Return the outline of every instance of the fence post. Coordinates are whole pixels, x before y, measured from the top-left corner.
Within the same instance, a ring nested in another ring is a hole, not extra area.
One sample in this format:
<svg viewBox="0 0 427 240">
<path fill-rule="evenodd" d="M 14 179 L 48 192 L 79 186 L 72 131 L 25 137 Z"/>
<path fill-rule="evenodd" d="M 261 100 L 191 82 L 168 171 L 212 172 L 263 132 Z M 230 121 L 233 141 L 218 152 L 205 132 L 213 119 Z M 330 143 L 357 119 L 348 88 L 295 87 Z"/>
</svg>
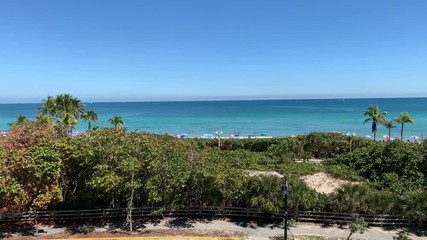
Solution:
<svg viewBox="0 0 427 240">
<path fill-rule="evenodd" d="M 38 233 L 38 229 L 37 214 L 37 210 L 32 213 L 34 214 L 35 226 L 36 230 L 35 235 L 37 238 L 39 231 Z"/>
</svg>

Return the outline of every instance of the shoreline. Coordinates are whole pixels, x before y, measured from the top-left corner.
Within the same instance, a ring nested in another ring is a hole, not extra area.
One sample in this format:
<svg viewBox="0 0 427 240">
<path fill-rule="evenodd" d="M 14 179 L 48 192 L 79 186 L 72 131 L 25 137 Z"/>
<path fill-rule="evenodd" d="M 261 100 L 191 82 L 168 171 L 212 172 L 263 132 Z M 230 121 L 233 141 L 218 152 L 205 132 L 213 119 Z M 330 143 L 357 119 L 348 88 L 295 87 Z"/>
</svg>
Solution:
<svg viewBox="0 0 427 240">
<path fill-rule="evenodd" d="M 329 131 L 324 132 L 320 131 L 310 132 L 302 134 L 297 134 L 276 136 L 264 134 L 231 134 L 227 136 L 221 136 L 227 134 L 222 134 L 220 136 L 213 134 L 201 134 L 187 133 L 175 134 L 167 132 L 162 133 L 158 133 L 141 131 L 140 132 L 134 131 L 138 133 L 143 133 L 159 135 L 165 135 L 173 137 L 179 139 L 221 139 L 225 140 L 230 139 L 269 139 L 292 138 L 296 138 L 296 137 L 310 134 L 315 133 L 333 134 L 337 134 L 351 138 L 362 138 L 370 140 L 373 140 L 370 135 L 362 136 L 350 136 L 344 133 L 336 131 L 329 132 Z M 403 141 L 408 142 L 415 143 L 419 143 L 427 139 L 422 135 L 416 135 L 409 137 L 404 137 Z M 383 142 L 384 141 L 389 141 L 400 140 L 398 137 L 388 140 L 384 137 L 389 135 L 377 136 L 379 137 L 375 141 Z M 74 131 L 72 135 L 74 137 L 87 134 L 87 131 L 80 132 Z M 10 130 L 0 130 L 0 137 L 5 137 Z M 129 133 L 134 132 L 132 131 L 126 131 Z"/>
</svg>

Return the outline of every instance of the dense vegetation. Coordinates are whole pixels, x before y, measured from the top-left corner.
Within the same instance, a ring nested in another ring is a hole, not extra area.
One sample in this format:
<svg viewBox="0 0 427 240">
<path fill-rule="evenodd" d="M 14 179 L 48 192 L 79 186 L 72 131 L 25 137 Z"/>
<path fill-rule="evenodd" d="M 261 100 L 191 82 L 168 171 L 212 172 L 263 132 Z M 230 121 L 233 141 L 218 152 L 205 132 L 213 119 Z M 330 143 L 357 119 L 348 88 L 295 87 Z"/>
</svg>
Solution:
<svg viewBox="0 0 427 240">
<path fill-rule="evenodd" d="M 0 138 L 0 208 L 4 211 L 22 211 L 34 209 L 65 209 L 114 208 L 150 206 L 169 207 L 208 205 L 252 207 L 271 212 L 276 212 L 283 208 L 283 200 L 280 194 L 281 180 L 275 176 L 249 176 L 248 170 L 275 171 L 287 177 L 290 188 L 290 206 L 295 217 L 301 210 L 383 214 L 405 214 L 423 219 L 427 219 L 427 140 L 420 144 L 405 143 L 401 141 L 380 142 L 333 133 L 313 133 L 292 138 L 256 139 L 227 139 L 222 141 L 220 150 L 216 139 L 177 139 L 173 137 L 134 132 L 128 133 L 123 127 L 123 119 L 116 115 L 108 121 L 113 128 L 101 129 L 90 124 L 98 119 L 94 111 L 85 109 L 79 99 L 65 93 L 43 100 L 37 117 L 32 121 L 21 115 L 17 116 L 16 122 L 9 124 L 12 128 L 8 135 Z M 327 195 L 318 193 L 307 186 L 300 177 L 318 172 L 326 172 L 338 178 L 359 182 L 355 184 L 345 185 L 333 194 Z M 403 136 L 403 125 L 415 122 L 406 112 L 391 121 L 385 121 L 386 112 L 381 112 L 378 106 L 370 106 L 365 114 L 375 136 L 378 123 L 390 129 L 394 127 L 394 122 L 401 124 L 401 139 Z M 71 133 L 79 118 L 88 123 L 88 133 L 72 138 Z M 304 162 L 311 158 L 325 159 L 321 165 Z M 302 164 L 294 161 L 303 160 Z"/>
<path fill-rule="evenodd" d="M 0 207 L 5 211 L 22 211 L 32 209 L 60 209 L 119 208 L 128 206 L 132 195 L 132 207 L 159 206 L 170 207 L 208 205 L 253 207 L 272 212 L 276 212 L 284 206 L 280 190 L 281 180 L 273 176 L 249 177 L 245 170 L 261 170 L 276 171 L 288 177 L 290 189 L 290 205 L 295 215 L 301 210 L 351 212 L 364 213 L 404 214 L 423 218 L 427 217 L 427 192 L 425 188 L 427 179 L 427 142 L 412 144 L 399 141 L 379 142 L 353 137 L 350 150 L 350 138 L 336 133 L 314 133 L 294 138 L 223 140 L 219 151 L 216 139 L 177 139 L 172 137 L 142 133 L 127 133 L 123 128 L 100 129 L 92 130 L 86 135 L 74 137 L 44 121 L 37 119 L 33 121 L 24 121 L 14 126 L 6 137 L 0 137 Z M 360 181 L 360 184 L 344 186 L 335 193 L 328 195 L 318 193 L 311 189 L 301 180 L 300 176 L 325 171 L 339 178 Z M 312 157 L 328 159 L 324 164 L 295 163 L 294 159 L 307 159 Z"/>
</svg>

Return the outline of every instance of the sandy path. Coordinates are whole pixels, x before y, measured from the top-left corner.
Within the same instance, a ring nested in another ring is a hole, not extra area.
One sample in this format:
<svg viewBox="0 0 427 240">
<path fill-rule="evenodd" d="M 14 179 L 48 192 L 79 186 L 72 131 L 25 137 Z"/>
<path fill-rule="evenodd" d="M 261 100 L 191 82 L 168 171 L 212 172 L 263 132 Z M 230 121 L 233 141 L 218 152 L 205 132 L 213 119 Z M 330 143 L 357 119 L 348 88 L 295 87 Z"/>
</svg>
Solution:
<svg viewBox="0 0 427 240">
<path fill-rule="evenodd" d="M 242 239 L 253 240 L 269 239 L 272 236 L 283 235 L 283 230 L 280 226 L 273 224 L 267 224 L 263 225 L 252 222 L 244 222 L 219 220 L 205 221 L 188 220 L 166 219 L 155 223 L 144 223 L 137 228 L 138 234 L 151 235 L 165 235 L 186 236 L 193 235 L 219 237 L 241 237 Z M 319 225 L 309 224 L 299 224 L 295 227 L 291 228 L 292 235 L 313 235 L 345 238 L 349 233 L 347 229 L 332 227 L 325 228 Z M 99 233 L 105 237 L 114 237 L 125 236 L 128 234 L 119 228 L 113 228 L 110 226 L 100 226 L 82 225 L 81 229 L 90 229 L 89 233 L 72 235 L 72 237 L 90 237 L 93 232 Z M 389 231 L 379 228 L 370 228 L 368 232 L 362 235 L 358 234 L 353 234 L 352 239 L 391 240 L 393 236 L 397 236 L 398 230 Z M 70 237 L 70 229 L 65 226 L 39 226 L 44 233 L 40 234 L 39 238 L 55 237 Z M 427 239 L 426 237 L 410 236 L 415 240 Z M 15 235 L 14 239 L 32 239 L 32 237 L 16 237 Z M 107 231 L 117 232 L 113 236 Z"/>
</svg>

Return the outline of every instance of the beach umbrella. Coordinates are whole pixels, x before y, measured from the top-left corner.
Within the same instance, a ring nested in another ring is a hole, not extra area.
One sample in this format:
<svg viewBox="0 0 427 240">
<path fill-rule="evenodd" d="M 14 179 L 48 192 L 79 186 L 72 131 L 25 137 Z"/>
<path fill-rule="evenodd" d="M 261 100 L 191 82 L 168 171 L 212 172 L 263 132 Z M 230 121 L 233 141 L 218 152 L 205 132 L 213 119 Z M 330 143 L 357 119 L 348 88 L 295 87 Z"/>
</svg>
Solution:
<svg viewBox="0 0 427 240">
<path fill-rule="evenodd" d="M 386 141 L 390 141 L 390 136 L 388 135 L 383 135 L 383 137 Z"/>
<path fill-rule="evenodd" d="M 347 132 L 346 136 L 352 137 L 356 136 L 356 133 L 354 132 Z"/>
<path fill-rule="evenodd" d="M 412 136 L 409 138 L 415 142 L 418 142 L 419 137 L 417 136 Z"/>
</svg>

